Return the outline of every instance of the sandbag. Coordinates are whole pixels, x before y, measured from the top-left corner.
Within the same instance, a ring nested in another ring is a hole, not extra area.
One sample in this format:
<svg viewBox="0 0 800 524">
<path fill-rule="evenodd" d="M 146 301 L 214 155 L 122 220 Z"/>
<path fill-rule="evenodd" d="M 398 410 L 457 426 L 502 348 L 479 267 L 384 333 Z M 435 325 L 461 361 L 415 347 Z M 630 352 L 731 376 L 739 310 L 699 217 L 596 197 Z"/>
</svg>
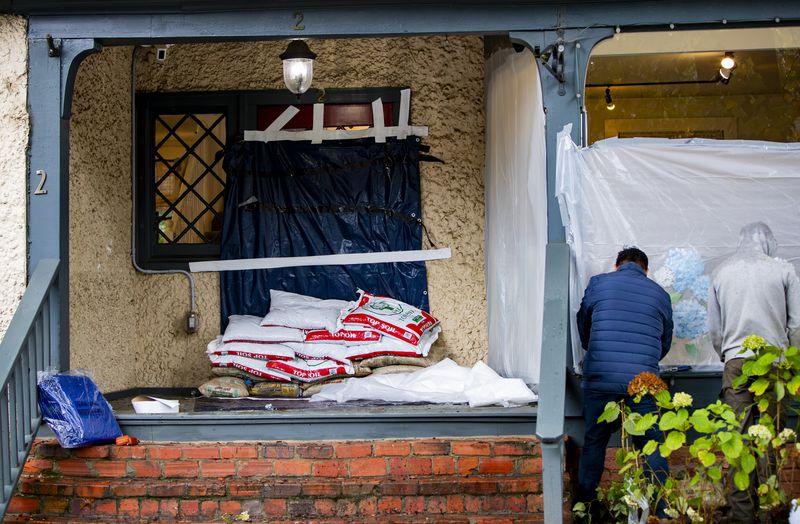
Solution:
<svg viewBox="0 0 800 524">
<path fill-rule="evenodd" d="M 375 343 L 381 341 L 381 335 L 375 331 L 367 330 L 340 330 L 332 332 L 325 330 L 314 330 L 306 332 L 305 343 L 317 343 L 342 344 L 350 346 L 355 345 Z"/>
<path fill-rule="evenodd" d="M 250 396 L 273 398 L 298 398 L 303 396 L 303 390 L 300 385 L 295 383 L 275 382 L 268 382 L 264 381 L 253 385 L 249 390 Z"/>
<path fill-rule="evenodd" d="M 228 376 L 237 377 L 242 379 L 247 383 L 248 381 L 254 383 L 262 382 L 268 380 L 264 378 L 233 367 L 217 367 L 211 366 L 211 374 L 215 376 L 227 377 Z"/>
<path fill-rule="evenodd" d="M 293 378 L 302 382 L 312 382 L 326 377 L 333 376 L 353 375 L 354 369 L 352 365 L 342 363 L 327 359 L 314 359 L 316 360 L 295 358 L 294 360 L 288 361 L 269 361 L 265 362 L 266 367 L 273 372 L 277 371 L 288 377 Z"/>
<path fill-rule="evenodd" d="M 303 386 L 302 397 L 307 398 L 312 396 L 320 392 L 325 385 L 344 382 L 347 378 L 335 378 L 330 380 L 305 384 Z"/>
<path fill-rule="evenodd" d="M 204 397 L 216 397 L 239 398 L 248 396 L 248 389 L 245 383 L 242 379 L 235 377 L 218 377 L 205 382 L 197 388 Z"/>
<path fill-rule="evenodd" d="M 239 342 L 223 343 L 222 338 L 218 337 L 208 344 L 207 349 L 207 354 L 220 356 L 229 355 L 234 355 L 263 360 L 291 360 L 295 358 L 295 354 L 291 347 L 287 344 L 277 343 L 257 343 Z"/>
<path fill-rule="evenodd" d="M 235 368 L 256 376 L 261 378 L 261 380 L 268 380 L 288 382 L 291 381 L 291 376 L 281 371 L 267 368 L 268 361 L 233 355 L 209 355 L 212 366 L 227 368 Z"/>
<path fill-rule="evenodd" d="M 342 312 L 339 317 L 337 327 L 341 329 L 366 328 L 373 330 L 415 348 L 419 346 L 424 335 L 434 328 L 438 323 L 437 319 L 425 311 L 395 299 L 387 297 L 376 296 L 359 290 L 360 295 L 359 299 Z"/>
<path fill-rule="evenodd" d="M 238 342 L 247 343 L 271 343 L 294 342 L 302 342 L 306 336 L 302 330 L 281 326 L 275 326 L 261 327 L 261 317 L 246 315 L 231 315 L 228 320 L 228 324 L 222 337 L 222 341 L 226 343 Z"/>
<path fill-rule="evenodd" d="M 419 356 L 410 356 L 386 355 L 370 357 L 359 361 L 358 365 L 374 368 L 397 365 L 406 365 L 426 367 L 433 365 L 442 360 L 446 356 L 440 347 L 433 347 L 427 357 Z"/>
<path fill-rule="evenodd" d="M 372 375 L 387 375 L 401 373 L 409 373 L 422 370 L 424 367 L 413 365 L 390 365 L 392 366 L 379 367 L 372 369 Z"/>
<path fill-rule="evenodd" d="M 337 320 L 342 310 L 347 307 L 348 301 L 333 299 L 325 300 L 309 296 L 270 289 L 270 310 L 260 323 L 261 326 L 278 326 L 308 330 L 319 330 L 336 331 Z"/>
</svg>

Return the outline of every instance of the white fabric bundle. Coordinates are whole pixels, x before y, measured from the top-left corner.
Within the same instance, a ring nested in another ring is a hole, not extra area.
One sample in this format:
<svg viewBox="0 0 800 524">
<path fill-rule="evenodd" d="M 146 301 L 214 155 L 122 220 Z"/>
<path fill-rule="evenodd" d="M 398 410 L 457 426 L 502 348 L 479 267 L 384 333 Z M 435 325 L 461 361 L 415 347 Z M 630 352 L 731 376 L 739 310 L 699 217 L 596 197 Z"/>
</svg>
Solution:
<svg viewBox="0 0 800 524">
<path fill-rule="evenodd" d="M 311 401 L 321 401 L 334 400 L 338 402 L 345 402 L 349 400 L 378 400 L 398 402 L 467 403 L 472 407 L 499 405 L 506 407 L 522 405 L 537 401 L 538 397 L 529 389 L 521 379 L 503 378 L 482 362 L 476 363 L 472 369 L 460 366 L 449 359 L 445 359 L 435 365 L 412 373 L 371 376 L 357 379 L 349 379 L 342 383 L 325 385 L 319 393 L 311 397 Z"/>
</svg>

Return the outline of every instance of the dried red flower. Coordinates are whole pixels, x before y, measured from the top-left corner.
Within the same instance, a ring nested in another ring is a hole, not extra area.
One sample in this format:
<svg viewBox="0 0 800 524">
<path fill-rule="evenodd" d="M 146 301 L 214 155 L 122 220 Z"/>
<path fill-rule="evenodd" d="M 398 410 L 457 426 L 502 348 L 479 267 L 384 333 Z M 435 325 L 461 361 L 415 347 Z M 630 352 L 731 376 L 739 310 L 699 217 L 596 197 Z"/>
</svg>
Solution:
<svg viewBox="0 0 800 524">
<path fill-rule="evenodd" d="M 637 375 L 629 382 L 628 389 L 628 394 L 633 397 L 636 396 L 643 396 L 647 394 L 655 395 L 663 391 L 668 389 L 667 384 L 655 374 L 651 372 L 642 372 Z"/>
</svg>

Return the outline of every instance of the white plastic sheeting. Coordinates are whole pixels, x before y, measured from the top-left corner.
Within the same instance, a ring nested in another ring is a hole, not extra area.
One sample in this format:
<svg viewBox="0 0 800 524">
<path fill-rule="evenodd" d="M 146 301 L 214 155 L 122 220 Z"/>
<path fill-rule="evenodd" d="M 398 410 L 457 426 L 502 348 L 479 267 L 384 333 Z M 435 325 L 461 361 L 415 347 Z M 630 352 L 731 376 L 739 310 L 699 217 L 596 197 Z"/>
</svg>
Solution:
<svg viewBox="0 0 800 524">
<path fill-rule="evenodd" d="M 527 51 L 519 53 L 509 49 L 495 52 L 487 62 L 486 106 L 486 164 L 485 179 L 486 221 L 485 238 L 489 349 L 488 364 L 503 376 L 521 378 L 528 384 L 538 383 L 543 311 L 545 251 L 547 241 L 545 141 L 544 116 L 539 76 L 533 55 Z"/>
<path fill-rule="evenodd" d="M 433 366 L 415 372 L 373 376 L 349 379 L 343 383 L 325 385 L 320 392 L 311 397 L 311 401 L 329 401 L 345 402 L 351 400 L 381 400 L 395 402 L 466 403 L 473 407 L 500 405 L 506 407 L 522 405 L 536 401 L 537 397 L 525 384 L 521 379 L 503 378 L 485 364 L 479 361 L 472 369 L 460 366 L 451 360 L 446 358 Z"/>
<path fill-rule="evenodd" d="M 575 327 L 575 316 L 588 279 L 595 274 L 612 271 L 617 252 L 625 245 L 635 245 L 648 253 L 651 276 L 672 295 L 675 327 L 672 349 L 661 366 L 690 365 L 696 370 L 721 368 L 720 360 L 712 348 L 707 331 L 706 305 L 708 278 L 716 266 L 735 251 L 741 227 L 751 222 L 763 221 L 772 228 L 779 245 L 777 255 L 800 267 L 800 145 L 750 141 L 725 141 L 698 139 L 678 140 L 644 138 L 603 140 L 586 149 L 579 149 L 571 140 L 568 126 L 558 136 L 557 194 L 572 253 L 571 295 L 573 347 L 576 371 L 580 371 L 582 352 Z"/>
</svg>

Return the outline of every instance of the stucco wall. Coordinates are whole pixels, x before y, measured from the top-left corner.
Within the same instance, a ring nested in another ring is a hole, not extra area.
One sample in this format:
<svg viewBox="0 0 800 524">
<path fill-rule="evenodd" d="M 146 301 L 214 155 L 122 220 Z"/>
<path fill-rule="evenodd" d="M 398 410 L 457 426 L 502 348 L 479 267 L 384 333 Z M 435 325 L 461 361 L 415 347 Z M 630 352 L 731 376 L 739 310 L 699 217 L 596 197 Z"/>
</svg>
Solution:
<svg viewBox="0 0 800 524">
<path fill-rule="evenodd" d="M 72 288 L 70 297 L 73 364 L 90 368 L 104 391 L 136 386 L 196 386 L 209 375 L 204 345 L 216 334 L 219 323 L 218 277 L 212 274 L 197 275 L 201 330 L 198 335 L 186 335 L 181 328 L 188 301 L 188 287 L 183 276 L 148 276 L 135 273 L 130 264 L 130 48 L 106 50 L 83 63 L 77 78 L 71 142 L 71 238 Z M 426 141 L 446 165 L 422 163 L 423 216 L 436 245 L 453 247 L 452 260 L 428 263 L 431 311 L 442 319 L 441 346 L 458 361 L 467 365 L 485 357 L 487 347 L 483 239 L 484 208 L 483 167 L 484 146 L 483 83 L 484 73 L 483 44 L 480 38 L 427 37 L 423 38 L 309 41 L 316 54 L 315 87 L 359 87 L 410 86 L 412 90 L 412 123 L 430 126 Z M 241 90 L 283 88 L 280 55 L 286 42 L 259 43 L 187 45 L 171 46 L 166 62 L 156 62 L 151 50 L 142 51 L 137 67 L 137 91 Z"/>
<path fill-rule="evenodd" d="M 0 104 L 0 128 L 2 132 L 0 143 L 0 245 L 2 249 L 2 261 L 0 265 L 0 339 L 5 332 L 24 291 L 26 266 L 26 155 L 29 133 L 29 119 L 26 106 L 27 98 L 27 62 L 26 21 L 20 17 L 0 15 Z"/>
<path fill-rule="evenodd" d="M 217 275 L 202 275 L 197 278 L 201 331 L 189 336 L 183 329 L 184 317 L 189 308 L 189 288 L 185 277 L 180 275 L 144 275 L 136 272 L 131 263 L 131 167 L 130 71 L 132 48 L 107 48 L 102 53 L 88 57 L 80 67 L 76 81 L 70 141 L 70 261 L 71 265 L 70 306 L 71 367 L 90 369 L 102 390 L 107 391 L 139 386 L 194 386 L 209 373 L 204 355 L 205 344 L 218 332 Z"/>
</svg>

